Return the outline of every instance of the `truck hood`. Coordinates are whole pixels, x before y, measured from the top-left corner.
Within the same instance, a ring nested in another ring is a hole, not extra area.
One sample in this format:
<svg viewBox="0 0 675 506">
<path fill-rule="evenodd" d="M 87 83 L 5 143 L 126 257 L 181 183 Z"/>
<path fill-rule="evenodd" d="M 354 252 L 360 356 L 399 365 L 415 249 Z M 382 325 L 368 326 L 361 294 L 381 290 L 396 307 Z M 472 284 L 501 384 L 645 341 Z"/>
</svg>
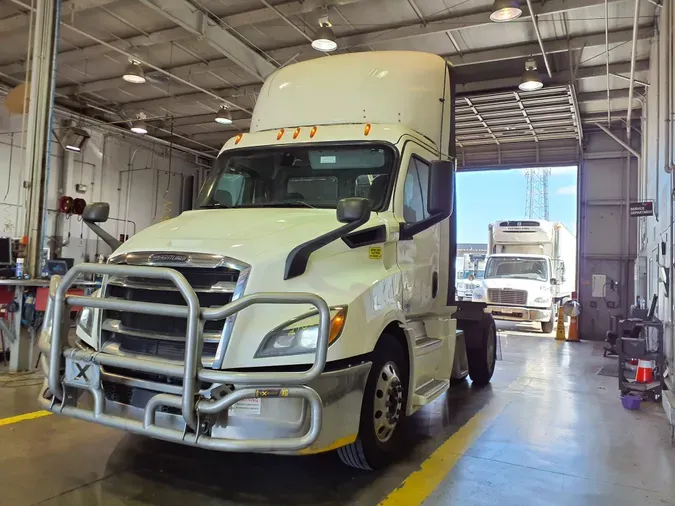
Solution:
<svg viewBox="0 0 675 506">
<path fill-rule="evenodd" d="M 138 233 L 123 244 L 115 253 L 124 253 L 136 251 L 176 251 L 221 254 L 246 261 L 263 256 L 272 251 L 278 254 L 279 248 L 290 249 L 340 226 L 333 209 L 285 209 L 273 208 L 255 209 L 247 208 L 188 211 L 175 218 L 152 226 Z"/>
</svg>

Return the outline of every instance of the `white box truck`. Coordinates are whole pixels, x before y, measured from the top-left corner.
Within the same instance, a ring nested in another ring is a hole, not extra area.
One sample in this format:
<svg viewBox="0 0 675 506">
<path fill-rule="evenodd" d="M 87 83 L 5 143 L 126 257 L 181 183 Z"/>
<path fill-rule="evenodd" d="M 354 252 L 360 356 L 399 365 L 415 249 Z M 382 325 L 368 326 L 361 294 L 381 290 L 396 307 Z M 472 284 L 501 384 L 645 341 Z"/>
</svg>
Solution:
<svg viewBox="0 0 675 506">
<path fill-rule="evenodd" d="M 488 384 L 495 368 L 496 330 L 481 304 L 455 304 L 454 281 L 455 254 L 453 99 L 450 71 L 442 57 L 416 52 L 365 52 L 311 60 L 281 68 L 265 81 L 254 109 L 250 131 L 226 141 L 193 210 L 147 228 L 120 245 L 96 224 L 107 220 L 108 206 L 102 202 L 86 207 L 84 221 L 115 249 L 106 265 L 79 264 L 61 279 L 53 278 L 41 341 L 46 382 L 38 400 L 45 410 L 173 442 L 223 451 L 305 454 L 337 449 L 344 463 L 367 470 L 384 466 L 395 457 L 402 443 L 401 421 L 448 390 L 451 378 L 470 376 L 475 385 Z M 68 295 L 67 288 L 82 273 L 104 275 L 101 289 L 90 297 Z M 65 326 L 70 305 L 84 306 L 77 328 L 76 345 L 68 345 Z"/>
<path fill-rule="evenodd" d="M 456 288 L 457 300 L 462 301 L 472 301 L 473 290 L 480 286 L 484 277 L 486 259 L 486 255 L 482 254 L 475 254 L 465 253 L 462 255 L 458 255 L 457 259 L 456 282 Z"/>
<path fill-rule="evenodd" d="M 474 290 L 472 301 L 486 302 L 488 311 L 495 319 L 528 322 L 541 322 L 542 331 L 546 333 L 552 332 L 557 312 L 557 307 L 570 297 L 575 290 L 576 278 L 576 237 L 561 223 L 542 220 L 523 220 L 519 221 L 500 221 L 489 226 L 489 246 L 484 279 L 481 288 Z"/>
</svg>

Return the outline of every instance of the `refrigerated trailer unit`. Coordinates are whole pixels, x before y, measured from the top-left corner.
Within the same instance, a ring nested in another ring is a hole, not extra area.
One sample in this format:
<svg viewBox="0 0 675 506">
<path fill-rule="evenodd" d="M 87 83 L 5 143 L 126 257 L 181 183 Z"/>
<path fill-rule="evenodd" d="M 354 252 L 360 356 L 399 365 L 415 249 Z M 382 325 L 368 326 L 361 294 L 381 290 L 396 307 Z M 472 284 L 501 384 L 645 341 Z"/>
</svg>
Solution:
<svg viewBox="0 0 675 506">
<path fill-rule="evenodd" d="M 256 104 L 249 132 L 227 140 L 193 210 L 152 226 L 119 245 L 96 224 L 107 220 L 106 204 L 88 205 L 84 218 L 115 250 L 107 265 L 77 265 L 62 279 L 52 279 L 50 303 L 41 336 L 46 383 L 39 396 L 40 405 L 54 412 L 165 440 L 215 450 L 302 454 L 337 449 L 344 463 L 369 470 L 388 464 L 401 447 L 401 420 L 440 396 L 454 379 L 469 376 L 478 386 L 489 382 L 495 367 L 496 334 L 493 319 L 484 313 L 484 305 L 456 304 L 454 293 L 455 240 L 452 83 L 446 62 L 436 55 L 408 52 L 365 52 L 317 59 L 280 68 L 265 81 Z M 67 290 L 79 274 L 104 275 L 101 290 L 88 297 L 68 295 Z M 83 306 L 75 346 L 68 345 L 66 325 L 69 305 Z"/>
<path fill-rule="evenodd" d="M 519 221 L 500 221 L 489 226 L 488 258 L 486 263 L 485 278 L 481 289 L 474 291 L 473 300 L 487 303 L 489 311 L 495 319 L 541 323 L 542 331 L 547 333 L 552 331 L 558 306 L 571 297 L 576 285 L 576 238 L 562 223 L 542 220 L 523 220 Z"/>
</svg>

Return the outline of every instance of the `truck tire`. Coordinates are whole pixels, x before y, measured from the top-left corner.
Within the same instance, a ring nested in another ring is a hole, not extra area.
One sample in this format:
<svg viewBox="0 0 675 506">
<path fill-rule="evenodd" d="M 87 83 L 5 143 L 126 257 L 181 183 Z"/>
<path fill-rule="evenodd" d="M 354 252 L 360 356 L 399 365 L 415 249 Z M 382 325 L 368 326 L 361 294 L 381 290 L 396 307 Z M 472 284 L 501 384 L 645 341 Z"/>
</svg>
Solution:
<svg viewBox="0 0 675 506">
<path fill-rule="evenodd" d="M 469 369 L 469 376 L 475 386 L 484 386 L 489 383 L 494 372 L 496 360 L 497 337 L 496 328 L 492 315 L 487 315 L 480 321 L 465 321 L 463 326 L 466 338 L 466 343 L 467 357 Z"/>
<path fill-rule="evenodd" d="M 541 325 L 542 332 L 548 334 L 552 332 L 553 332 L 555 322 L 556 306 L 551 307 L 551 317 L 549 321 L 547 322 L 542 322 Z"/>
<path fill-rule="evenodd" d="M 337 450 L 338 455 L 343 463 L 355 468 L 366 470 L 376 470 L 385 467 L 399 456 L 403 446 L 403 431 L 397 430 L 405 418 L 407 396 L 408 366 L 403 349 L 395 337 L 383 333 L 374 351 L 371 370 L 365 388 L 361 411 L 358 437 L 356 441 Z"/>
</svg>

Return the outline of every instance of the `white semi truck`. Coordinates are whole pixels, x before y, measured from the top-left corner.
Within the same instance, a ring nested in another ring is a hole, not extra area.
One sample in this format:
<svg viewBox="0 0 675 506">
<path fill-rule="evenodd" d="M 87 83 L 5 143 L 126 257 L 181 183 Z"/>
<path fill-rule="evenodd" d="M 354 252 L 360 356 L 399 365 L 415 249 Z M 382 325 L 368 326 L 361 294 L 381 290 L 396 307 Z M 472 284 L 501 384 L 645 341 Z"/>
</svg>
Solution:
<svg viewBox="0 0 675 506">
<path fill-rule="evenodd" d="M 148 228 L 120 244 L 96 224 L 107 220 L 108 204 L 88 205 L 83 219 L 116 250 L 106 265 L 76 265 L 63 279 L 53 278 L 41 341 L 46 382 L 39 396 L 40 405 L 56 413 L 178 443 L 224 451 L 305 454 L 337 449 L 344 463 L 367 470 L 384 466 L 395 457 L 402 444 L 401 421 L 448 390 L 451 379 L 470 377 L 477 386 L 489 383 L 495 367 L 496 330 L 483 305 L 454 303 L 455 258 L 453 89 L 446 61 L 435 55 L 407 52 L 366 52 L 317 59 L 284 67 L 266 79 L 256 104 L 249 133 L 240 134 L 225 143 L 193 210 Z M 88 297 L 68 295 L 67 289 L 83 273 L 104 275 L 101 290 Z M 66 325 L 69 305 L 83 306 L 75 344 L 68 344 Z"/>
<path fill-rule="evenodd" d="M 484 280 L 481 288 L 474 290 L 472 301 L 487 303 L 487 310 L 495 319 L 502 320 L 530 322 L 541 322 L 542 331 L 546 333 L 552 332 L 557 312 L 557 307 L 570 297 L 575 290 L 576 276 L 576 237 L 561 223 L 542 220 L 521 220 L 517 221 L 500 221 L 489 226 L 489 245 Z"/>
</svg>

